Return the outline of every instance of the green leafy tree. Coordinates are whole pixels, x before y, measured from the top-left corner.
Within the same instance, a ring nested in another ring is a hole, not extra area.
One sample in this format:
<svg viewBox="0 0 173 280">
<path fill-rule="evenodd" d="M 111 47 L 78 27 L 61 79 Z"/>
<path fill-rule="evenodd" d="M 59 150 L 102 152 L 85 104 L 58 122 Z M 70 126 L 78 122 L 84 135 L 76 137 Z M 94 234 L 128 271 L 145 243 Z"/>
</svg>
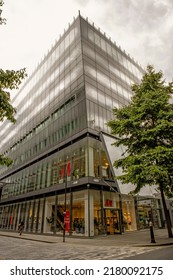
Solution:
<svg viewBox="0 0 173 280">
<path fill-rule="evenodd" d="M 136 84 L 132 85 L 132 90 L 134 94 L 129 105 L 123 107 L 119 109 L 115 108 L 113 109 L 114 119 L 109 121 L 108 125 L 111 129 L 112 134 L 114 134 L 116 140 L 114 144 L 116 147 L 123 145 L 125 151 L 122 158 L 115 161 L 113 165 L 117 168 L 121 167 L 123 172 L 118 178 L 123 183 L 131 183 L 135 186 L 134 193 L 138 193 L 141 189 L 147 185 L 153 186 L 157 186 L 161 195 L 168 232 L 168 237 L 173 237 L 171 229 L 171 222 L 165 199 L 165 195 L 169 196 L 173 195 L 172 181 L 171 179 L 173 175 L 173 104 L 171 103 L 171 99 L 173 91 L 173 83 L 166 84 L 164 80 L 162 72 L 156 72 L 153 66 L 149 65 L 142 79 L 140 84 Z"/>
<path fill-rule="evenodd" d="M 1 17 L 2 11 L 1 7 L 3 6 L 4 2 L 1 0 L 0 1 L 0 24 L 5 24 L 6 23 L 6 19 L 5 19 Z"/>
<path fill-rule="evenodd" d="M 2 122 L 6 119 L 7 119 L 12 122 L 15 123 L 15 118 L 14 116 L 16 112 L 16 109 L 12 106 L 10 96 L 10 91 L 18 88 L 22 81 L 26 75 L 26 73 L 25 69 L 17 70 L 19 71 L 9 70 L 4 70 L 0 69 L 0 122 Z M 0 154 L 0 165 L 5 165 L 10 166 L 8 165 L 12 164 L 12 160 Z M 2 10 L 0 9 L 0 24 L 1 24 L 5 23 L 5 19 L 2 19 L 1 14 Z M 4 4 L 0 1 L 0 7 Z"/>
</svg>

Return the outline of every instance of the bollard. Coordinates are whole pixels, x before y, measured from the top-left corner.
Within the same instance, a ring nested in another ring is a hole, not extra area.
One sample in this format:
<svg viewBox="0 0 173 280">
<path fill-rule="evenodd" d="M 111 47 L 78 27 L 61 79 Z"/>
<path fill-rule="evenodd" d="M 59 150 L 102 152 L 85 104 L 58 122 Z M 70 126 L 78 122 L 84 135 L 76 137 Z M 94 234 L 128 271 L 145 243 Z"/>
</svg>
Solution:
<svg viewBox="0 0 173 280">
<path fill-rule="evenodd" d="M 150 233 L 151 243 L 156 243 L 154 235 L 153 226 L 153 224 L 150 220 L 149 225 L 150 229 Z"/>
</svg>

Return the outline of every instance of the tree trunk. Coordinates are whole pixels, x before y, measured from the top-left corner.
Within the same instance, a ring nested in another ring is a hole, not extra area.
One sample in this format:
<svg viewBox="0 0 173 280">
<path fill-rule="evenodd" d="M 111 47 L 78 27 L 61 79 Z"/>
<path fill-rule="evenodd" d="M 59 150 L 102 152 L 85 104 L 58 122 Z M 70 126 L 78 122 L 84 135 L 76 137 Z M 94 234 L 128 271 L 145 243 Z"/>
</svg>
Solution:
<svg viewBox="0 0 173 280">
<path fill-rule="evenodd" d="M 162 200 L 163 207 L 166 221 L 168 233 L 168 237 L 171 238 L 173 238 L 172 230 L 171 227 L 171 223 L 170 218 L 167 207 L 164 194 L 163 187 L 162 183 L 160 182 L 159 186 Z"/>
</svg>

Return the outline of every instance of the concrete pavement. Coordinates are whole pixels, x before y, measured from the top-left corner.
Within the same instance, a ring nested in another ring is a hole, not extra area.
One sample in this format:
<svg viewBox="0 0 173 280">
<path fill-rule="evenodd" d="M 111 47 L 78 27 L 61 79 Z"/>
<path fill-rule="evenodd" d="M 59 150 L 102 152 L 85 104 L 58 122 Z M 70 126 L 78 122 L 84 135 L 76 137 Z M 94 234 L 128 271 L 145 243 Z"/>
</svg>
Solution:
<svg viewBox="0 0 173 280">
<path fill-rule="evenodd" d="M 65 243 L 68 244 L 90 245 L 97 246 L 124 246 L 137 247 L 160 246 L 173 245 L 173 238 L 168 238 L 167 229 L 155 229 L 154 234 L 156 243 L 151 243 L 150 230 L 146 229 L 138 231 L 130 232 L 126 232 L 121 235 L 117 234 L 118 235 L 110 235 L 100 236 L 89 238 L 80 237 L 74 236 L 76 237 L 70 237 L 66 234 Z M 35 241 L 39 242 L 50 243 L 63 243 L 63 237 L 59 235 L 46 235 L 26 233 L 24 232 L 21 236 L 16 232 L 0 230 L 0 236 L 4 236 L 9 237 Z"/>
</svg>

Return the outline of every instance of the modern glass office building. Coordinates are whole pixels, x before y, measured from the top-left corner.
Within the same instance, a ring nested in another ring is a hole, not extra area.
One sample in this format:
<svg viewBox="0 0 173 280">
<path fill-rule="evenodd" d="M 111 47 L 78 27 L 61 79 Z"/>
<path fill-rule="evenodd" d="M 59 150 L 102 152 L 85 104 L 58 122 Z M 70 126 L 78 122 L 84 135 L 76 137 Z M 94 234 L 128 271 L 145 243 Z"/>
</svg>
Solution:
<svg viewBox="0 0 173 280">
<path fill-rule="evenodd" d="M 25 232 L 62 234 L 65 217 L 66 234 L 73 235 L 92 236 L 105 233 L 110 234 L 121 233 L 127 230 L 134 230 L 146 227 L 150 217 L 156 226 L 162 227 L 164 219 L 160 199 L 156 197 L 156 192 L 154 188 L 145 187 L 142 193 L 135 197 L 128 195 L 134 186 L 123 185 L 115 179 L 120 170 L 113 169 L 113 161 L 122 155 L 121 148 L 117 149 L 111 145 L 114 141 L 106 124 L 113 116 L 112 108 L 128 104 L 131 96 L 131 84 L 140 81 L 144 71 L 140 66 L 103 32 L 79 14 L 78 16 L 54 45 L 24 84 L 13 100 L 13 104 L 17 109 L 17 121 L 15 125 L 6 121 L 0 125 L 0 153 L 12 158 L 14 162 L 12 167 L 0 167 L 0 188 L 1 192 L 0 209 L 0 229 L 16 230 L 20 221 L 25 221 Z"/>
</svg>

